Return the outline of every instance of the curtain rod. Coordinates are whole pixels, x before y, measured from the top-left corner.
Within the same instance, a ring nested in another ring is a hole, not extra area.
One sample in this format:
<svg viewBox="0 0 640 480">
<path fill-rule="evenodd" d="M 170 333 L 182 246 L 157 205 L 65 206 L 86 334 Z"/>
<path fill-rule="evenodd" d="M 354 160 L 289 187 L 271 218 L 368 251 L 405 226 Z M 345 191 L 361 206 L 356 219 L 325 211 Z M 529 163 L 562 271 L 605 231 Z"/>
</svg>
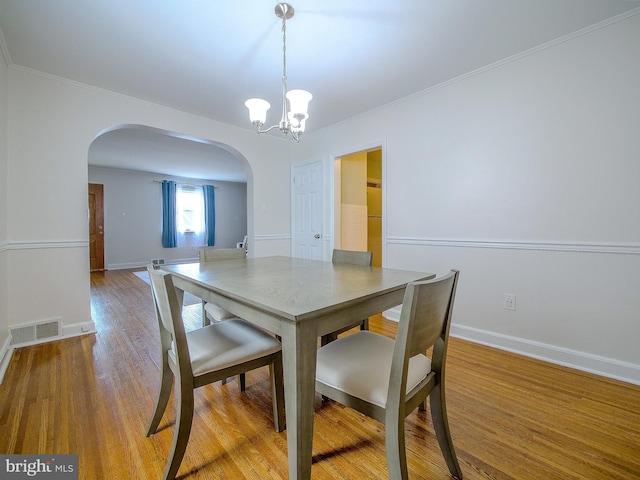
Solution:
<svg viewBox="0 0 640 480">
<path fill-rule="evenodd" d="M 176 182 L 176 184 L 185 185 L 189 186 L 200 187 L 205 186 L 202 184 L 196 184 L 180 182 Z M 158 183 L 160 184 L 164 183 L 162 181 L 154 180 L 153 181 L 154 183 Z M 215 189 L 219 188 L 219 186 L 213 185 L 212 185 Z"/>
</svg>

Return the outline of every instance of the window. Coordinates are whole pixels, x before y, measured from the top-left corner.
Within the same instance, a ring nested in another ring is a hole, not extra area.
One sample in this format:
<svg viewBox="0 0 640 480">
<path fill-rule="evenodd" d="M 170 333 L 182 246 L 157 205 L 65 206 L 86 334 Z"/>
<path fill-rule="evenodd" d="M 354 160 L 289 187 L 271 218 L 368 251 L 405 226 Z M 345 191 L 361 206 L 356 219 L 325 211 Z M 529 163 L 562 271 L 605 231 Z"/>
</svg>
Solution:
<svg viewBox="0 0 640 480">
<path fill-rule="evenodd" d="M 162 244 L 163 248 L 210 246 L 215 245 L 215 194 L 213 185 L 198 186 L 185 184 L 178 184 L 174 181 L 162 180 Z"/>
<path fill-rule="evenodd" d="M 204 202 L 202 188 L 189 185 L 184 185 L 178 184 L 176 191 L 176 210 L 177 230 L 179 234 L 191 233 L 198 234 L 204 232 Z"/>
<path fill-rule="evenodd" d="M 190 185 L 178 184 L 176 190 L 176 213 L 177 247 L 197 247 L 205 245 L 204 197 L 202 187 Z"/>
</svg>

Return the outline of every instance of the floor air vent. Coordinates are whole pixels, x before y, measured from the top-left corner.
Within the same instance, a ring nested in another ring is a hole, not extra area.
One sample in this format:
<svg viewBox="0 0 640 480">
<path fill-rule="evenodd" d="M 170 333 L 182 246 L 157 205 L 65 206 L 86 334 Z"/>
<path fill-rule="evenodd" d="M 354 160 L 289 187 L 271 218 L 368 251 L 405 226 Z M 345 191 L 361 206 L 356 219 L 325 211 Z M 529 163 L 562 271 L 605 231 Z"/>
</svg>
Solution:
<svg viewBox="0 0 640 480">
<path fill-rule="evenodd" d="M 16 345 L 33 342 L 49 338 L 60 337 L 60 320 L 54 320 L 30 325 L 17 327 L 9 329 L 12 338 L 11 345 Z"/>
</svg>

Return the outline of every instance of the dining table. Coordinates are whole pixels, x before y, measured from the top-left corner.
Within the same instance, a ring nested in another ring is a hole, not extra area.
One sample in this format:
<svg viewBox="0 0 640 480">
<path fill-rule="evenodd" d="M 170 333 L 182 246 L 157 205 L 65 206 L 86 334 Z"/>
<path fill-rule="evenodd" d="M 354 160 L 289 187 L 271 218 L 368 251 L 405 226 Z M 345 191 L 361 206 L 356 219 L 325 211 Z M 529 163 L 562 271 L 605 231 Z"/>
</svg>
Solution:
<svg viewBox="0 0 640 480">
<path fill-rule="evenodd" d="M 171 273 L 176 290 L 190 293 L 215 304 L 250 322 L 279 336 L 282 341 L 289 479 L 306 480 L 311 479 L 316 359 L 319 337 L 402 304 L 406 283 L 435 277 L 434 273 L 348 264 L 335 264 L 331 262 L 283 256 L 272 256 L 199 263 L 161 265 L 162 269 Z"/>
</svg>

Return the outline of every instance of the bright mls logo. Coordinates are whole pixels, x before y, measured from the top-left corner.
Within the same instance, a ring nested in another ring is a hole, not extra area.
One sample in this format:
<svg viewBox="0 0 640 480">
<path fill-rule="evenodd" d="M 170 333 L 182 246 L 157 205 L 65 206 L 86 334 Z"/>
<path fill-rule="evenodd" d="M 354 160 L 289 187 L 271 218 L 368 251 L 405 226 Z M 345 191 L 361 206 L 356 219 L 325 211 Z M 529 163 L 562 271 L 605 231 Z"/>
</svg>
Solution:
<svg viewBox="0 0 640 480">
<path fill-rule="evenodd" d="M 43 478 L 51 480 L 78 480 L 78 455 L 0 455 L 0 480 Z"/>
</svg>

